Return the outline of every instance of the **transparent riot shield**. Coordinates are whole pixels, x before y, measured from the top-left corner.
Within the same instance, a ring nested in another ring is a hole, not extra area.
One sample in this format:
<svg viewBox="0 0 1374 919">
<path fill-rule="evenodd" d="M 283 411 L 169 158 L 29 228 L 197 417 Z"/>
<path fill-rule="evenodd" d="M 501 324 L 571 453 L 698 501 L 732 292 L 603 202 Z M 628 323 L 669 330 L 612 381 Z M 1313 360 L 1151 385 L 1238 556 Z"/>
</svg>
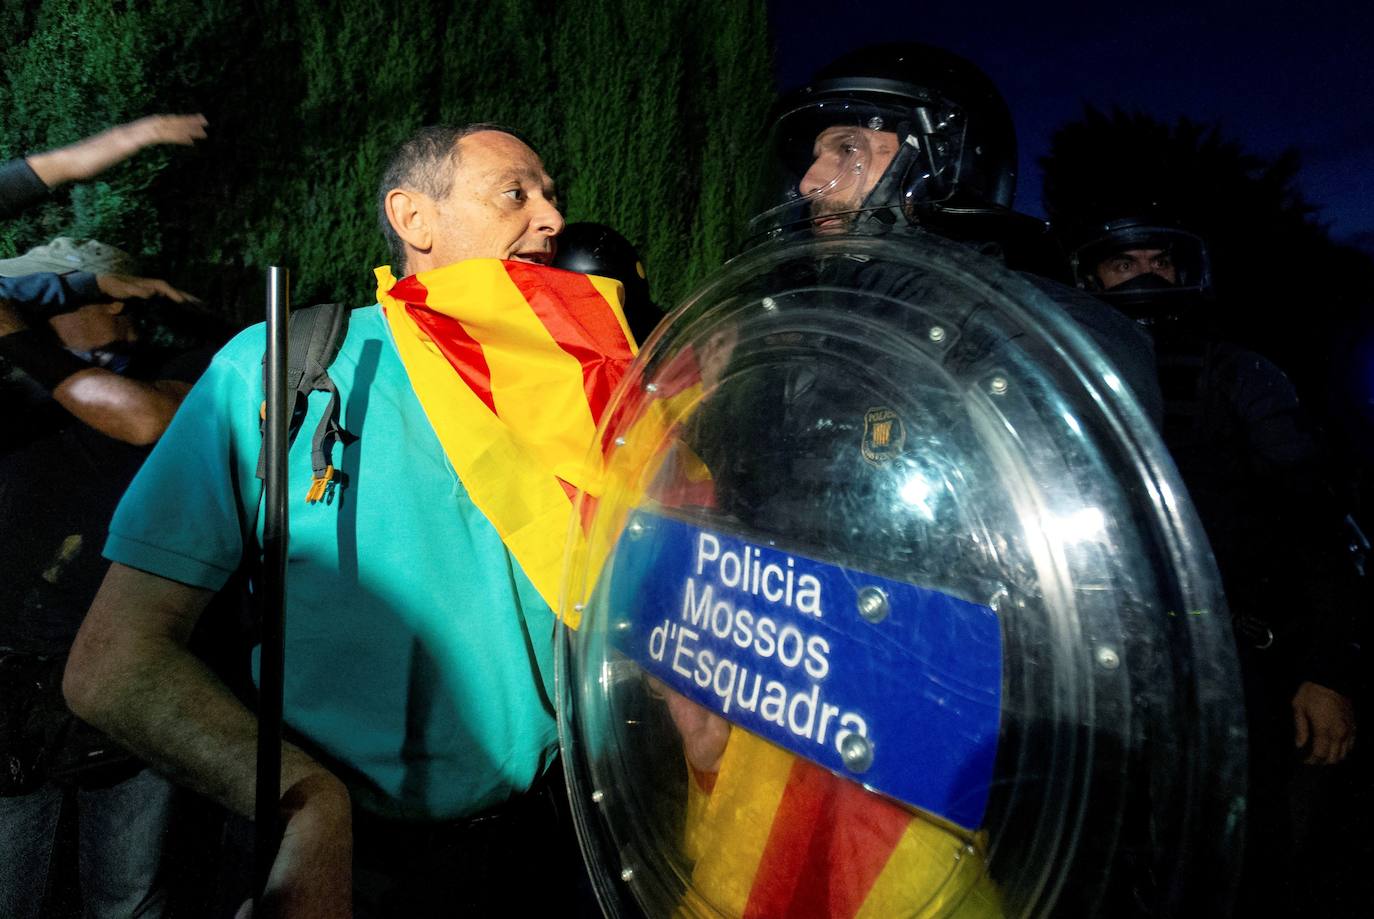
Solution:
<svg viewBox="0 0 1374 919">
<path fill-rule="evenodd" d="M 565 581 L 558 668 L 561 739 L 578 830 L 607 914 L 630 916 L 1123 916 L 1227 911 L 1234 876 L 1244 796 L 1245 741 L 1237 664 L 1218 577 L 1198 521 L 1152 426 L 1104 356 L 1045 294 L 974 252 L 936 238 L 820 238 L 753 250 L 728 264 L 650 339 L 602 424 L 603 489 L 582 499 Z"/>
</svg>

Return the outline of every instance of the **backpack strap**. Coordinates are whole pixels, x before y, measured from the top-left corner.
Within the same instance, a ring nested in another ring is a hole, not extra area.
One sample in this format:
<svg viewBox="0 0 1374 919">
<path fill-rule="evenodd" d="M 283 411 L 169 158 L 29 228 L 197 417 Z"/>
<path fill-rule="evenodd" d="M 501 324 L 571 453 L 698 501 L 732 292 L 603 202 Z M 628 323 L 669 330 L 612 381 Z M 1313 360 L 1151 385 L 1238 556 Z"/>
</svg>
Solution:
<svg viewBox="0 0 1374 919">
<path fill-rule="evenodd" d="M 339 392 L 328 372 L 346 337 L 350 309 L 339 303 L 325 303 L 292 312 L 289 321 L 290 342 L 288 352 L 287 385 L 292 394 L 292 416 L 289 426 L 287 444 L 293 443 L 306 414 L 309 394 L 315 390 L 330 393 L 330 401 L 312 437 L 312 482 L 306 497 L 308 504 L 323 500 L 340 478 L 329 459 L 335 442 L 350 442 L 354 438 L 343 429 L 339 419 L 341 404 Z M 260 450 L 257 475 L 261 480 L 266 474 L 265 444 Z M 264 425 L 266 405 L 264 401 L 260 415 Z"/>
</svg>

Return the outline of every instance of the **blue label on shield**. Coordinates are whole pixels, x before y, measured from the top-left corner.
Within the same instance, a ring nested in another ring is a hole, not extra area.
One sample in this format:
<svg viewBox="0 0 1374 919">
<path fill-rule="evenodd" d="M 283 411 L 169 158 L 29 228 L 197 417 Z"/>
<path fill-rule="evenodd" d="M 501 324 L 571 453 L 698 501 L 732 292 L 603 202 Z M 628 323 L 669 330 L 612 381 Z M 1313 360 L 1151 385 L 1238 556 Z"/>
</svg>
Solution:
<svg viewBox="0 0 1374 919">
<path fill-rule="evenodd" d="M 831 564 L 647 512 L 634 513 L 616 548 L 607 598 L 617 647 L 671 688 L 734 723 L 824 767 L 965 828 L 978 828 L 986 806 L 999 728 L 1001 689 L 1001 639 L 996 614 L 989 608 L 935 591 Z"/>
</svg>

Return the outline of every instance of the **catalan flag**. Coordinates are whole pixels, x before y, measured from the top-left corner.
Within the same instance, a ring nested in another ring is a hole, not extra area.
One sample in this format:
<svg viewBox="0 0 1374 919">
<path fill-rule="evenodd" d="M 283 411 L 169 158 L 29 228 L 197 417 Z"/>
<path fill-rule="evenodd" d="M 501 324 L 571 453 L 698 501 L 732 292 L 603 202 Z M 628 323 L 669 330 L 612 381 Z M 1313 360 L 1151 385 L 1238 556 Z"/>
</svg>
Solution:
<svg viewBox="0 0 1374 919">
<path fill-rule="evenodd" d="M 693 863 L 692 886 L 679 911 L 679 916 L 734 916 L 749 919 L 885 919 L 889 917 L 996 919 L 1002 915 L 999 894 L 986 873 L 982 838 L 945 825 L 862 788 L 735 726 L 726 745 L 717 773 L 690 770 L 684 853 Z"/>
<path fill-rule="evenodd" d="M 475 506 L 487 517 L 541 596 L 555 609 L 574 494 L 580 490 L 598 495 L 601 467 L 590 452 L 599 420 L 637 351 L 621 308 L 622 289 L 618 281 L 514 261 L 474 258 L 396 281 L 388 267 L 377 268 L 378 296 L 413 388 L 443 448 Z"/>
</svg>

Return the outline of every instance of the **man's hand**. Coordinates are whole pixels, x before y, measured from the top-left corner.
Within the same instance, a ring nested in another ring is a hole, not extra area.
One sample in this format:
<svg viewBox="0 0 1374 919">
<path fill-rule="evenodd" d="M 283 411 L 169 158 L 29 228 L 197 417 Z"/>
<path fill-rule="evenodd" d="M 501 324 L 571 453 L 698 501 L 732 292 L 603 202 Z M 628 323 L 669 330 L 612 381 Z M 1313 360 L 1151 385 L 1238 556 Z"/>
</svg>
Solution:
<svg viewBox="0 0 1374 919">
<path fill-rule="evenodd" d="M 137 277 L 117 274 L 103 274 L 96 277 L 97 287 L 113 301 L 132 299 L 146 299 L 158 296 L 164 297 L 178 303 L 192 302 L 199 303 L 199 299 L 192 295 L 174 288 L 164 280 Z"/>
<path fill-rule="evenodd" d="M 65 147 L 27 157 L 27 162 L 34 172 L 50 189 L 67 182 L 90 179 L 147 147 L 162 144 L 190 145 L 206 136 L 205 127 L 207 122 L 202 114 L 186 115 L 153 115 L 114 127 Z"/>
<path fill-rule="evenodd" d="M 350 803 L 346 788 L 332 775 L 321 772 L 305 776 L 287 789 L 281 799 L 284 834 L 257 912 L 253 911 L 251 901 L 244 903 L 235 919 L 349 919 L 352 915 L 352 848 Z"/>
<path fill-rule="evenodd" d="M 731 729 L 729 722 L 671 689 L 657 679 L 650 677 L 649 682 L 652 691 L 664 699 L 670 715 L 682 738 L 686 758 L 691 766 L 699 772 L 718 772 Z"/>
<path fill-rule="evenodd" d="M 1310 745 L 1310 752 L 1304 764 L 1331 765 L 1341 762 L 1350 752 L 1356 736 L 1356 723 L 1353 704 L 1349 698 L 1327 687 L 1309 681 L 1301 684 L 1291 702 L 1295 724 L 1295 747 L 1301 749 Z"/>
</svg>

